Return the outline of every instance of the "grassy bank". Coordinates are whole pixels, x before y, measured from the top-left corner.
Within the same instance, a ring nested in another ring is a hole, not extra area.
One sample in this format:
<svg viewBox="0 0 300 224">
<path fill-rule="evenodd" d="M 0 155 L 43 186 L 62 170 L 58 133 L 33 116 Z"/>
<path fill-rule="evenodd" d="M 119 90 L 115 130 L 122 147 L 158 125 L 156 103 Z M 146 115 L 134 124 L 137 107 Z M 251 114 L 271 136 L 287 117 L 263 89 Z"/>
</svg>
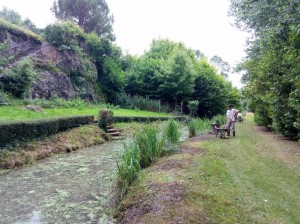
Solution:
<svg viewBox="0 0 300 224">
<path fill-rule="evenodd" d="M 213 136 L 198 136 L 181 145 L 181 153 L 160 159 L 154 166 L 141 171 L 140 179 L 129 189 L 128 196 L 123 200 L 120 218 L 120 223 L 254 223 L 300 223 L 300 164 L 299 149 L 299 143 L 286 141 L 253 125 L 252 116 L 247 116 L 247 122 L 237 125 L 237 136 L 224 139 L 220 139 Z"/>
<path fill-rule="evenodd" d="M 102 107 L 98 106 L 94 106 L 74 108 L 61 108 L 47 109 L 43 109 L 43 112 L 37 112 L 26 109 L 22 106 L 0 106 L 0 122 L 6 121 L 10 121 L 29 120 L 46 118 L 66 116 L 77 115 L 93 115 L 97 118 L 99 111 Z M 141 116 L 148 117 L 166 116 L 170 116 L 170 114 L 164 113 L 160 113 L 145 111 L 138 110 L 122 109 L 112 109 L 114 116 Z"/>
<path fill-rule="evenodd" d="M 15 167 L 33 163 L 37 160 L 40 160 L 50 156 L 56 153 L 67 152 L 71 152 L 83 148 L 104 143 L 109 137 L 105 134 L 103 130 L 94 125 L 86 125 L 74 129 L 56 134 L 50 137 L 45 138 L 40 140 L 32 141 L 14 148 L 12 152 L 10 149 L 4 149 L 0 151 L 0 168 L 13 168 Z"/>
</svg>

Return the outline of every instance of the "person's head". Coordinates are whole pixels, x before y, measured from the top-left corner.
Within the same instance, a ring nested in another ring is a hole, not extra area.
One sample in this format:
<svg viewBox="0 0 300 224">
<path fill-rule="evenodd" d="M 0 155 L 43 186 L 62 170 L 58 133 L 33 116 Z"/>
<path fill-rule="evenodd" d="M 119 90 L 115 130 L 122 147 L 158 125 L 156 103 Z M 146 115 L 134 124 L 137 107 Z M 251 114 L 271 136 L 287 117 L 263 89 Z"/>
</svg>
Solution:
<svg viewBox="0 0 300 224">
<path fill-rule="evenodd" d="M 227 108 L 229 110 L 233 109 L 232 108 L 232 105 L 228 105 Z"/>
</svg>

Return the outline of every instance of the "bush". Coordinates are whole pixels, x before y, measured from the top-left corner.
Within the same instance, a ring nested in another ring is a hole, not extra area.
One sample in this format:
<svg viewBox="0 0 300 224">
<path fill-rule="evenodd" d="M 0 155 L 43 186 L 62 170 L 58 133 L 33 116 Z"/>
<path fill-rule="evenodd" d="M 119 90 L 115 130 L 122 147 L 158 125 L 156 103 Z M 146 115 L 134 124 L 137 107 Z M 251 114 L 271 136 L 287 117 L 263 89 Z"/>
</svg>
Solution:
<svg viewBox="0 0 300 224">
<path fill-rule="evenodd" d="M 212 123 L 217 124 L 215 125 L 220 126 L 227 123 L 227 120 L 225 115 L 216 115 L 218 116 L 214 116 L 212 119 Z"/>
<path fill-rule="evenodd" d="M 199 102 L 198 100 L 193 100 L 188 102 L 188 107 L 190 112 L 190 116 L 193 117 L 197 116 L 196 115 L 196 112 L 198 108 Z"/>
<path fill-rule="evenodd" d="M 34 68 L 33 63 L 30 58 L 26 58 L 21 61 L 14 67 L 6 73 L 5 72 L 4 76 L 0 77 L 0 88 L 4 91 L 9 93 L 18 98 L 23 98 L 27 96 L 28 95 L 36 76 L 36 74 Z"/>
<path fill-rule="evenodd" d="M 64 21 L 66 22 L 57 23 L 49 25 L 45 28 L 45 39 L 57 47 L 62 51 L 68 50 L 72 50 L 77 52 L 81 52 L 82 51 L 79 45 L 80 40 L 84 40 L 84 31 L 72 21 Z"/>
<path fill-rule="evenodd" d="M 22 122 L 18 122 L 6 123 L 0 124 L 0 148 L 5 147 L 9 145 L 11 146 L 15 145 L 19 141 L 27 141 L 27 140 L 50 135 L 63 131 L 86 124 L 91 124 L 94 120 L 94 116 L 90 115 L 88 116 L 82 116 L 66 117 L 60 118 L 39 120 Z"/>
<path fill-rule="evenodd" d="M 112 122 L 114 123 L 129 122 L 148 122 L 161 121 L 165 121 L 170 119 L 170 117 L 144 117 L 122 116 L 115 116 L 112 118 Z M 184 117 L 182 116 L 173 116 L 172 119 L 179 120 L 179 121 L 184 120 Z"/>
<path fill-rule="evenodd" d="M 148 97 L 144 97 L 136 95 L 132 96 L 130 94 L 122 93 L 123 94 L 119 94 L 116 101 L 116 104 L 120 105 L 123 108 L 133 109 L 137 109 L 149 111 L 158 112 L 171 112 L 172 110 L 172 108 L 167 104 L 162 105 L 159 100 L 152 100 Z"/>
<path fill-rule="evenodd" d="M 9 98 L 8 94 L 5 93 L 0 90 L 0 107 L 1 105 L 5 105 L 9 102 Z"/>
</svg>

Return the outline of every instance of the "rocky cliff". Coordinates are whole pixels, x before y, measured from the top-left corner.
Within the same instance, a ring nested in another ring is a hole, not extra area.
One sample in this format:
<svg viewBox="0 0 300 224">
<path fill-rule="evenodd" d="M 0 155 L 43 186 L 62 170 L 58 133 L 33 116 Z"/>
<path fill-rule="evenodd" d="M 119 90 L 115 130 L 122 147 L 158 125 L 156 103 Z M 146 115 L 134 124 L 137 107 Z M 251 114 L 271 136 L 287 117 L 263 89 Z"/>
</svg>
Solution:
<svg viewBox="0 0 300 224">
<path fill-rule="evenodd" d="M 44 98 L 48 99 L 54 96 L 56 96 L 67 99 L 77 97 L 86 98 L 90 100 L 96 100 L 97 96 L 93 88 L 95 84 L 97 76 L 97 71 L 95 66 L 91 61 L 88 56 L 83 53 L 80 54 L 73 51 L 60 51 L 49 43 L 43 41 L 41 37 L 30 33 L 15 26 L 8 26 L 1 21 L 0 22 L 0 81 L 15 67 L 18 63 L 26 58 L 32 61 L 34 69 L 35 77 L 28 94 L 28 98 Z"/>
</svg>

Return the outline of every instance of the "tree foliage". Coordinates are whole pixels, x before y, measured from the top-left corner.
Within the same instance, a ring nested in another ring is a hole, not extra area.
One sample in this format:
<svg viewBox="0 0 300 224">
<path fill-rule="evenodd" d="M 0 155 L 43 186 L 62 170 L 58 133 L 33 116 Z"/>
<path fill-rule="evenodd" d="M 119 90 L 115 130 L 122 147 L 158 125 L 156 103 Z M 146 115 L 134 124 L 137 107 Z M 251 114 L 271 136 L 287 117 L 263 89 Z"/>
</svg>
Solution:
<svg viewBox="0 0 300 224">
<path fill-rule="evenodd" d="M 297 0 L 277 1 L 251 0 L 231 0 L 231 13 L 236 19 L 236 24 L 241 28 L 250 30 L 253 34 L 253 39 L 249 41 L 247 53 L 248 55 L 247 59 L 243 64 L 243 68 L 246 72 L 242 80 L 248 84 L 245 88 L 245 92 L 248 99 L 249 106 L 255 113 L 256 123 L 274 128 L 278 132 L 290 138 L 296 139 L 300 139 L 300 93 L 300 78 L 299 74 L 300 70 L 299 62 L 300 56 L 300 36 L 299 32 L 300 28 L 300 2 Z"/>
<path fill-rule="evenodd" d="M 189 100 L 195 100 L 200 101 L 196 111 L 199 116 L 207 116 L 211 117 L 220 113 L 224 113 L 226 107 L 226 103 L 230 101 L 238 108 L 240 107 L 240 98 L 239 91 L 233 88 L 230 83 L 225 80 L 221 75 L 218 75 L 214 67 L 207 62 L 205 57 L 202 58 L 198 57 L 196 52 L 184 46 L 184 44 L 171 41 L 167 39 L 158 39 L 152 41 L 151 48 L 140 57 L 131 59 L 131 66 L 125 70 L 125 91 L 132 95 L 136 94 L 156 99 L 160 99 L 164 102 L 177 106 L 181 101 L 187 106 Z"/>
<path fill-rule="evenodd" d="M 51 9 L 54 14 L 58 19 L 63 20 L 71 20 L 78 24 L 78 25 L 84 29 L 84 31 L 89 33 L 94 32 L 102 37 L 106 37 L 111 40 L 115 39 L 114 38 L 112 26 L 114 21 L 113 16 L 109 14 L 110 12 L 107 4 L 105 0 L 55 0 Z"/>
</svg>

